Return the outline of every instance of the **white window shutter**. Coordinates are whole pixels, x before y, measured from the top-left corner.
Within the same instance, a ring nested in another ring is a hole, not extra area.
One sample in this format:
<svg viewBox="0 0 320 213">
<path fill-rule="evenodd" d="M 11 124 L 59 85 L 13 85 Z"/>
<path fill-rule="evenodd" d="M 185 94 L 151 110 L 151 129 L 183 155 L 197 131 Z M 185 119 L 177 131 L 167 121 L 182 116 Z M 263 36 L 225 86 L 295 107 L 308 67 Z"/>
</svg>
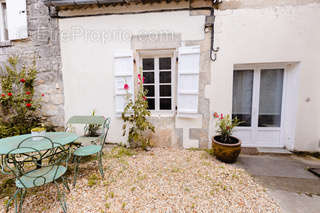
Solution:
<svg viewBox="0 0 320 213">
<path fill-rule="evenodd" d="M 200 46 L 189 46 L 185 47 L 179 47 L 178 70 L 178 74 L 177 107 L 178 115 L 189 114 L 193 114 L 198 113 L 198 107 L 199 85 L 199 80 L 200 58 Z"/>
<path fill-rule="evenodd" d="M 8 30 L 9 40 L 14 40 L 28 38 L 27 21 L 27 20 L 26 0 L 8 0 L 6 1 L 7 11 L 7 20 Z"/>
<path fill-rule="evenodd" d="M 129 87 L 128 91 L 130 95 L 129 99 L 130 98 L 133 98 L 134 92 L 134 83 L 133 72 L 134 68 L 133 61 L 133 55 L 132 50 L 125 50 L 121 51 L 116 51 L 114 54 L 114 63 L 113 61 L 114 67 L 113 66 L 114 72 L 114 78 L 115 94 L 114 98 L 115 108 L 116 113 L 122 113 L 127 103 L 127 92 L 124 88 L 125 83 L 126 85 L 127 83 Z"/>
</svg>

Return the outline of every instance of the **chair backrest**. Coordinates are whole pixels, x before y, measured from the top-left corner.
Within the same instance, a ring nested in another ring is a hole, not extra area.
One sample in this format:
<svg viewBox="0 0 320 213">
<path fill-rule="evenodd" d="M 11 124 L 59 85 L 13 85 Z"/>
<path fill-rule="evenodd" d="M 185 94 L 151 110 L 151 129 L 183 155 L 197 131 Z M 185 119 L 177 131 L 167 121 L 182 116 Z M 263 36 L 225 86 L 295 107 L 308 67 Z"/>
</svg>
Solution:
<svg viewBox="0 0 320 213">
<path fill-rule="evenodd" d="M 54 142 L 49 138 L 44 136 L 31 136 L 21 141 L 18 146 L 7 153 L 4 158 L 4 164 L 11 172 L 15 176 L 17 180 L 23 187 L 28 188 L 25 184 L 21 179 L 21 177 L 28 178 L 33 181 L 33 186 L 39 186 L 44 184 L 48 182 L 46 175 L 50 173 L 51 174 L 51 178 L 56 179 L 58 172 L 58 166 L 61 165 L 68 167 L 68 161 L 71 154 L 69 149 L 65 147 L 58 143 Z M 46 143 L 50 149 L 43 151 L 38 150 L 31 145 L 35 143 Z M 31 172 L 41 168 L 45 168 L 43 173 Z"/>
<path fill-rule="evenodd" d="M 67 122 L 67 124 L 92 124 L 103 125 L 105 121 L 105 120 L 104 116 L 72 116 Z"/>
<path fill-rule="evenodd" d="M 103 126 L 103 134 L 101 135 L 100 144 L 102 147 L 103 149 L 105 142 L 106 144 L 106 140 L 108 133 L 108 132 L 110 128 L 111 118 L 109 117 L 105 119 Z"/>
<path fill-rule="evenodd" d="M 97 125 L 102 126 L 104 124 L 105 120 L 104 116 L 72 116 L 67 122 L 67 124 L 65 130 L 66 131 L 68 131 L 68 128 L 73 124 L 84 124 L 84 133 L 86 134 L 88 131 L 90 125 Z"/>
</svg>

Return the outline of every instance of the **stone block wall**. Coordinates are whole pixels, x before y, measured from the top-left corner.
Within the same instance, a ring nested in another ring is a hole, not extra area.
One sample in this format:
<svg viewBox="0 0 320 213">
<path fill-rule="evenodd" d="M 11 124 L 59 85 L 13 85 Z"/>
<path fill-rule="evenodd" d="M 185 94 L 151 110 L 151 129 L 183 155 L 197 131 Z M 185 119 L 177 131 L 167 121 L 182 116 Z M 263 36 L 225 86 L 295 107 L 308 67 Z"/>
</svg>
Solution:
<svg viewBox="0 0 320 213">
<path fill-rule="evenodd" d="M 10 55 L 16 55 L 20 57 L 22 63 L 30 64 L 34 58 L 36 58 L 37 68 L 39 72 L 37 81 L 36 82 L 36 92 L 40 94 L 45 93 L 42 104 L 42 113 L 51 121 L 53 125 L 62 127 L 64 124 L 64 101 L 60 53 L 59 40 L 58 19 L 54 19 L 50 18 L 48 9 L 41 0 L 27 0 L 28 37 L 27 39 L 0 43 L 0 63 L 5 62 Z"/>
</svg>

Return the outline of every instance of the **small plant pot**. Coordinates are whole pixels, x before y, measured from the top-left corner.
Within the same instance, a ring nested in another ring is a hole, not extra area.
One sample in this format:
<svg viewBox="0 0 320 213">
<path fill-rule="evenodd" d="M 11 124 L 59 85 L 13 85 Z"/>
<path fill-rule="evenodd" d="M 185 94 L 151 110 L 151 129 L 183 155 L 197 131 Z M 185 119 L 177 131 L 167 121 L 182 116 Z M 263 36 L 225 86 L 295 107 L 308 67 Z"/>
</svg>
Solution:
<svg viewBox="0 0 320 213">
<path fill-rule="evenodd" d="M 212 144 L 213 152 L 217 159 L 223 162 L 228 163 L 235 163 L 241 151 L 241 142 L 238 138 L 231 136 L 231 137 L 234 142 L 235 143 L 224 143 L 219 141 L 219 135 L 212 137 Z"/>
<path fill-rule="evenodd" d="M 31 130 L 31 135 L 33 138 L 32 139 L 32 140 L 37 141 L 43 139 L 40 137 L 34 137 L 35 136 L 45 136 L 46 132 L 46 130 L 44 129 L 38 130 L 40 129 L 34 129 L 36 130 Z"/>
</svg>

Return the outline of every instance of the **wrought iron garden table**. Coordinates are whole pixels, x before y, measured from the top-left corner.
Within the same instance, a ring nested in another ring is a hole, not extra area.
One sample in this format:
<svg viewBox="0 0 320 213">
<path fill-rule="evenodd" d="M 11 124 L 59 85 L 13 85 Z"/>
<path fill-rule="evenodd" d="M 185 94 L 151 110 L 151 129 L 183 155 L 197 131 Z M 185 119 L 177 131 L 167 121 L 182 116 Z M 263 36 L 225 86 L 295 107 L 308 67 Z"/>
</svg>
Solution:
<svg viewBox="0 0 320 213">
<path fill-rule="evenodd" d="M 27 138 L 31 137 L 31 134 L 24 134 L 26 135 L 22 135 L 16 136 L 0 139 L 0 155 L 4 155 L 8 153 L 10 151 L 14 149 L 18 146 L 20 142 Z M 44 135 L 52 140 L 52 141 L 62 145 L 68 145 L 73 143 L 79 136 L 78 137 L 75 133 L 65 132 L 48 132 Z M 40 151 L 44 151 L 53 148 L 47 143 L 41 143 L 41 140 L 31 140 L 29 141 L 28 142 L 28 146 Z M 29 148 L 25 150 L 23 149 L 17 149 L 16 152 L 11 152 L 11 154 L 22 154 L 25 152 L 30 152 Z"/>
<path fill-rule="evenodd" d="M 63 184 L 68 191 L 70 191 L 68 185 L 63 176 L 67 170 L 68 166 L 68 162 L 71 152 L 71 144 L 78 138 L 77 134 L 65 132 L 50 132 L 42 136 L 33 136 L 29 134 L 5 138 L 0 140 L 1 172 L 5 174 L 11 174 L 15 177 L 16 187 L 16 191 L 9 200 L 6 206 L 6 211 L 8 211 L 11 202 L 14 201 L 15 205 L 15 212 L 22 212 L 22 205 L 27 192 L 27 189 L 44 185 L 53 182 L 57 186 L 58 198 L 64 213 L 67 213 L 67 207 L 64 196 L 64 193 L 60 191 L 58 184 L 55 180 L 61 178 Z M 20 199 L 19 205 L 18 203 L 18 199 Z"/>
<path fill-rule="evenodd" d="M 19 143 L 25 139 L 31 137 L 31 134 L 24 134 L 26 135 L 22 135 L 16 136 L 0 139 L 0 147 L 1 165 L 0 165 L 2 168 L 2 162 L 3 156 L 7 154 L 7 153 L 14 154 L 22 154 L 29 153 L 30 149 L 16 149 L 18 147 Z M 63 146 L 66 145 L 71 145 L 78 137 L 76 134 L 67 132 L 47 132 L 44 136 L 49 138 L 55 143 Z M 31 140 L 27 141 L 25 145 L 39 151 L 45 151 L 53 148 L 50 144 L 46 143 L 41 143 L 42 138 L 39 140 Z M 11 151 L 15 149 L 17 150 L 10 152 Z"/>
</svg>

